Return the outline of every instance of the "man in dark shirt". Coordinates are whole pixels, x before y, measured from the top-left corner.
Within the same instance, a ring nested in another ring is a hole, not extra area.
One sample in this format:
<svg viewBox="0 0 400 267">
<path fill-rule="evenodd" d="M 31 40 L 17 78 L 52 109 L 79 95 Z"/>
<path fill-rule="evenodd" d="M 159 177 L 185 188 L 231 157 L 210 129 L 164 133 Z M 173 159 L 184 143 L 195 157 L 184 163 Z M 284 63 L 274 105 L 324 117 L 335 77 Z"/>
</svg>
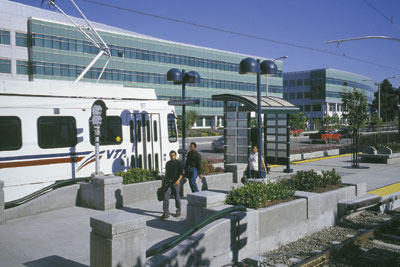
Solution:
<svg viewBox="0 0 400 267">
<path fill-rule="evenodd" d="M 195 150 L 197 146 L 193 141 L 190 145 L 190 150 L 188 154 L 187 155 L 185 166 L 185 171 L 187 176 L 189 180 L 189 184 L 192 191 L 193 192 L 199 192 L 198 187 L 196 181 L 196 180 L 198 176 L 202 179 L 201 170 L 201 156 L 199 152 Z"/>
<path fill-rule="evenodd" d="M 181 213 L 180 186 L 180 182 L 183 176 L 183 168 L 181 160 L 177 160 L 177 156 L 176 152 L 172 150 L 169 154 L 171 160 L 166 163 L 166 171 L 165 178 L 163 184 L 166 188 L 164 195 L 163 206 L 163 214 L 160 218 L 165 219 L 169 217 L 169 201 L 172 191 L 175 195 L 176 217 L 180 217 Z"/>
</svg>

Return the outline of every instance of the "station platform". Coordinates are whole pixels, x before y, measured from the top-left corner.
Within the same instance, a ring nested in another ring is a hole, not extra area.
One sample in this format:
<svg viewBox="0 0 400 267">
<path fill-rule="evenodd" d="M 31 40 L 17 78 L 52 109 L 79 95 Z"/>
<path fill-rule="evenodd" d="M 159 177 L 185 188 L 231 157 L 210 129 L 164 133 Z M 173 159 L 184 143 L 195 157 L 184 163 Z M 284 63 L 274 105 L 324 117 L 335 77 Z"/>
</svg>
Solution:
<svg viewBox="0 0 400 267">
<path fill-rule="evenodd" d="M 104 212 L 80 207 L 73 207 L 7 221 L 6 225 L 0 225 L 0 267 L 17 266 L 74 266 L 78 267 L 89 266 L 90 262 L 90 217 Z M 351 156 L 347 155 L 320 159 L 308 160 L 296 163 L 292 165 L 294 173 L 299 170 L 330 170 L 334 167 L 342 178 L 343 183 L 355 183 L 366 182 L 368 192 L 385 195 L 400 191 L 400 163 L 391 165 L 360 163 L 361 168 L 355 169 L 351 167 Z M 175 210 L 174 201 L 170 199 L 170 206 L 171 216 L 165 221 L 158 219 L 162 214 L 162 202 L 154 201 L 141 201 L 123 208 L 127 211 L 146 216 L 146 221 L 147 248 L 159 246 L 173 239 L 187 229 L 185 220 L 187 203 L 186 199 L 182 199 L 182 215 L 178 219 L 173 216 Z M 284 166 L 272 166 L 270 178 L 282 177 Z"/>
</svg>

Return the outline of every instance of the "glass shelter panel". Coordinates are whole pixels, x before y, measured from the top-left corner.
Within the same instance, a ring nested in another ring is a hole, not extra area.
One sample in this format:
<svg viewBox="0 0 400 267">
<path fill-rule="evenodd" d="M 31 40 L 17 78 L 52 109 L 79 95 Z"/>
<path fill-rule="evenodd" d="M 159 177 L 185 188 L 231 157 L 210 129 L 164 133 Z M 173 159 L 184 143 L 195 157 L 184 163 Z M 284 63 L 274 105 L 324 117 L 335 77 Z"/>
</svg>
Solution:
<svg viewBox="0 0 400 267">
<path fill-rule="evenodd" d="M 248 138 L 249 132 L 248 123 L 249 111 L 240 111 L 237 110 L 233 111 L 225 111 L 225 147 L 224 151 L 225 163 L 247 163 L 248 152 L 249 148 L 249 143 Z"/>
</svg>

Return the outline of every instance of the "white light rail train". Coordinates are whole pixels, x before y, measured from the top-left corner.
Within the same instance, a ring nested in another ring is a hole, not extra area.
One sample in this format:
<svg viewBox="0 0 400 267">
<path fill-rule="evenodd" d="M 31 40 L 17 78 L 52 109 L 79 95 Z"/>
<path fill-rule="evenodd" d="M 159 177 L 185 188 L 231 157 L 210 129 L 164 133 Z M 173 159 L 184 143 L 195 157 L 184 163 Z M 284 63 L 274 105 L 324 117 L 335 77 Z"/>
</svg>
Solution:
<svg viewBox="0 0 400 267">
<path fill-rule="evenodd" d="M 163 173 L 169 152 L 178 149 L 178 141 L 174 107 L 168 105 L 167 101 L 157 100 L 153 89 L 147 89 L 81 82 L 76 84 L 71 82 L 40 80 L 31 81 L 0 80 L 0 180 L 4 181 L 5 201 L 15 200 L 60 180 L 81 177 L 88 177 L 95 171 L 95 148 L 93 128 L 90 122 L 91 110 L 94 101 L 101 99 L 107 107 L 107 116 L 101 127 L 100 148 L 99 152 L 100 162 L 100 171 L 106 174 L 113 173 L 131 168 L 140 168 L 156 170 Z"/>
</svg>

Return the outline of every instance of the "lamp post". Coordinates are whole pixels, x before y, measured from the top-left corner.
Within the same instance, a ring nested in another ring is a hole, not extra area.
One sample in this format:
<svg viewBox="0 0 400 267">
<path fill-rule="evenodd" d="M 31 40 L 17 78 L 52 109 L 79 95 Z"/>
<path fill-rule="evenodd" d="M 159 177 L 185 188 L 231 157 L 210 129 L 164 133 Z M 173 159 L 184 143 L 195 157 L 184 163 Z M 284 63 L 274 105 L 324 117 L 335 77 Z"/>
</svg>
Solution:
<svg viewBox="0 0 400 267">
<path fill-rule="evenodd" d="M 266 78 L 266 96 L 268 96 L 268 76 L 270 76 L 270 74 L 268 75 L 269 74 L 265 74 Z M 271 61 L 276 62 L 274 61 L 282 59 L 286 59 L 289 57 L 287 56 L 282 56 L 277 58 L 276 58 Z"/>
<path fill-rule="evenodd" d="M 259 59 L 255 60 L 255 59 L 249 57 L 244 59 L 240 63 L 239 70 L 239 74 L 256 74 L 257 80 L 257 115 L 258 137 L 258 168 L 261 178 L 265 178 L 265 173 L 262 167 L 262 134 L 261 113 L 261 96 L 260 79 L 260 75 L 273 75 L 277 73 L 277 67 L 275 63 L 271 60 L 264 60 L 261 64 Z"/>
<path fill-rule="evenodd" d="M 373 81 L 375 86 L 376 84 L 378 87 L 378 116 L 380 120 L 381 118 L 380 114 L 381 108 L 380 109 L 381 100 L 381 93 L 380 91 L 382 82 L 380 83 L 375 83 L 375 81 L 374 80 L 366 79 L 361 81 Z M 382 79 L 385 80 L 386 78 L 386 80 L 398 78 L 398 76 L 392 76 Z"/>
<path fill-rule="evenodd" d="M 175 68 L 171 69 L 167 72 L 167 81 L 171 81 L 175 84 L 181 84 L 182 86 L 182 127 L 182 159 L 184 163 L 185 161 L 186 150 L 185 147 L 185 127 L 186 117 L 185 106 L 186 108 L 185 99 L 185 87 L 186 83 L 196 83 L 200 82 L 200 76 L 196 71 L 192 71 L 186 72 L 183 68 L 182 71 L 181 71 Z"/>
</svg>

